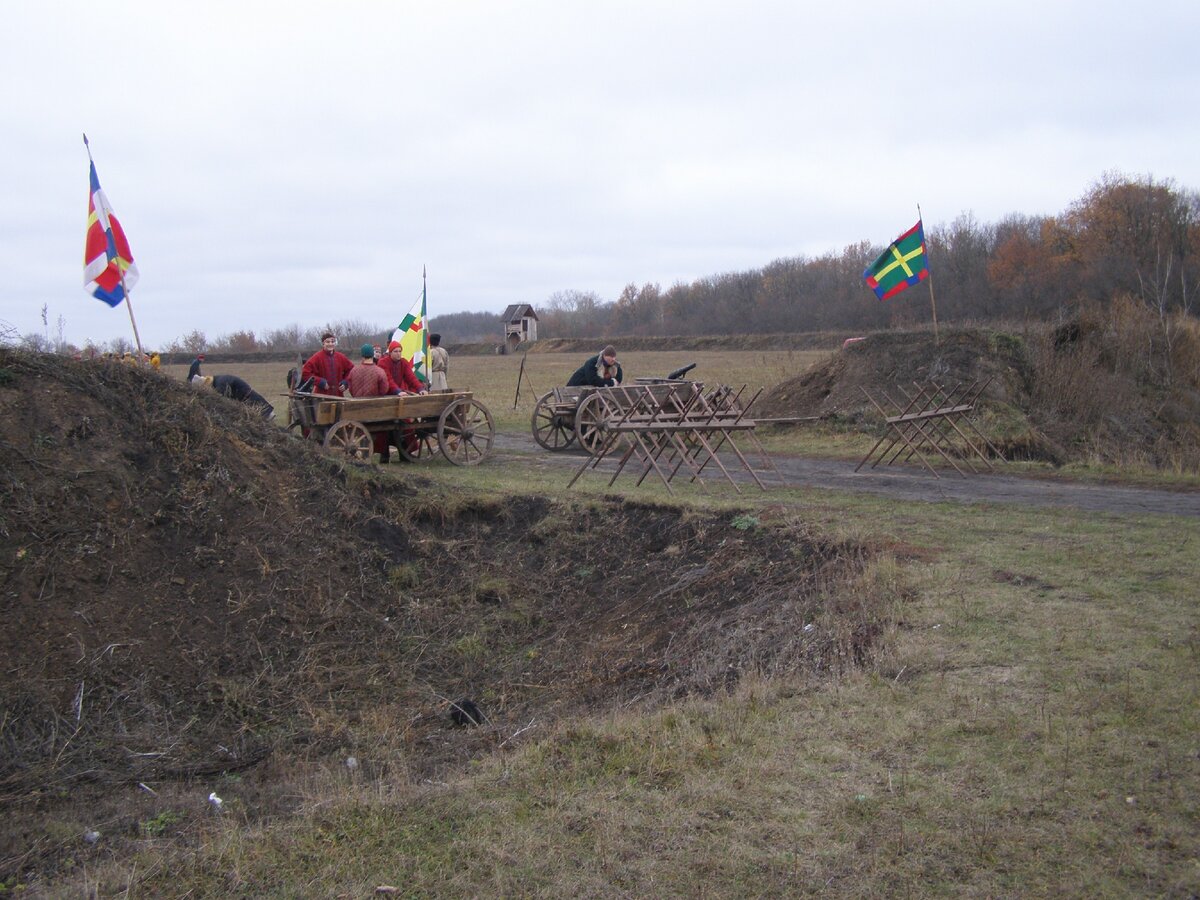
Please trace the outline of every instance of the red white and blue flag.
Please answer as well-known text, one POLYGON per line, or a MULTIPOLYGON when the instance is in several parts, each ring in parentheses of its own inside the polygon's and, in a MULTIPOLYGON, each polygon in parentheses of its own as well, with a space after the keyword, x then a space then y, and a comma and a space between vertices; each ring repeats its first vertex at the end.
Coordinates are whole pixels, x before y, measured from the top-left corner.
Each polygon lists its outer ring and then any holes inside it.
POLYGON ((98 299, 113 307, 120 304, 138 280, 138 271, 127 239, 100 186, 94 162, 90 162, 90 191, 84 259, 84 287, 98 299))

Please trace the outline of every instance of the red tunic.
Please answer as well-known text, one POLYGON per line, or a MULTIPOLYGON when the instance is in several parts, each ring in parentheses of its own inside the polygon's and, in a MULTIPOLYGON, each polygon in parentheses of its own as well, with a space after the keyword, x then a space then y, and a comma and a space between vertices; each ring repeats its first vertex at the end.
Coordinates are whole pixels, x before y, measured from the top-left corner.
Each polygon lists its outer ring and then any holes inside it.
POLYGON ((337 351, 328 352, 322 349, 313 354, 303 365, 301 377, 302 382, 314 377, 314 392, 334 396, 343 396, 342 381, 346 379, 353 367, 353 363, 343 354, 337 351), (326 382, 326 387, 319 386, 322 381, 326 382))
POLYGON ((386 354, 379 360, 378 365, 387 375, 392 389, 399 389, 408 393, 419 393, 427 388, 416 377, 411 362, 403 357, 397 362, 393 361, 390 354, 386 354))

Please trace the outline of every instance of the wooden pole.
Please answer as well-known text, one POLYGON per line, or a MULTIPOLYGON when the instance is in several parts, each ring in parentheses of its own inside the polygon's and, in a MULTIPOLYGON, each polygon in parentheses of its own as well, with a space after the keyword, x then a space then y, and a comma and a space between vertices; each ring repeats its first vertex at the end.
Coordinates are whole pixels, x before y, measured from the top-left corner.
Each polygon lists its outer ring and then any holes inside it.
MULTIPOLYGON (((929 264, 928 253, 928 248, 926 244, 925 250, 926 258, 926 266, 929 272, 927 279, 931 298, 932 319, 935 333, 935 344, 940 343, 936 310, 936 303, 933 285, 932 268, 929 264)), ((918 217, 921 224, 923 236, 923 215, 918 202, 918 217)))
POLYGON ((123 271, 121 274, 121 283, 127 309, 129 314, 137 348, 138 354, 137 360, 139 364, 147 364, 134 317, 130 300, 130 293, 125 285, 125 281, 123 271))
POLYGON ((936 303, 934 295, 932 273, 928 278, 929 287, 931 298, 932 315, 935 334, 935 344, 940 342, 938 331, 938 322, 936 312, 936 303))
POLYGON ((522 379, 524 376, 525 365, 527 354, 527 350, 522 358, 519 369, 513 406, 514 411, 518 406, 522 379))

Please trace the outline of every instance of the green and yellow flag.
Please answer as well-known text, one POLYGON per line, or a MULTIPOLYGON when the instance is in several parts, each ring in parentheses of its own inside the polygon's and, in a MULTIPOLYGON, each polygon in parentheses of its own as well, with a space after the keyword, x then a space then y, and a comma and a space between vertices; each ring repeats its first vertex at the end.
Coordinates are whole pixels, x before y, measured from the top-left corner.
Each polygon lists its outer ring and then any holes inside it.
POLYGON ((422 294, 392 334, 391 341, 401 342, 403 355, 411 361, 415 376, 427 386, 430 380, 427 367, 428 349, 428 333, 425 327, 426 311, 426 289, 423 277, 422 294))
POLYGON ((917 224, 900 236, 866 268, 863 274, 868 286, 874 291, 879 300, 886 300, 919 283, 929 276, 928 260, 926 253, 922 222, 919 220, 917 224))

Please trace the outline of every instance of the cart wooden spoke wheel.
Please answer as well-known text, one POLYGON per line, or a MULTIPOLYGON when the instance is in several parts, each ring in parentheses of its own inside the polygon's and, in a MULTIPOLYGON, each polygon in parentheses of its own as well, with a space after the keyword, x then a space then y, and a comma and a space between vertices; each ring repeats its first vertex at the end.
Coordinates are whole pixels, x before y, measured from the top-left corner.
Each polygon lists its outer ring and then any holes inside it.
POLYGON ((565 414, 553 390, 541 397, 535 406, 532 417, 532 430, 535 441, 545 449, 556 451, 565 449, 575 441, 574 416, 565 414))
POLYGON ((581 447, 592 455, 597 452, 604 441, 605 435, 603 428, 605 413, 602 397, 596 393, 592 393, 582 399, 576 410, 574 424, 576 437, 581 447))
POLYGON ((476 465, 490 453, 495 438, 495 426, 489 410, 483 405, 472 399, 459 399, 448 405, 439 417, 436 433, 439 447, 443 455, 454 465, 476 465))
POLYGON ((421 463, 429 462, 438 450, 437 440, 434 432, 411 426, 404 425, 394 430, 390 438, 391 442, 397 448, 402 459, 408 462, 421 463))
POLYGON ((335 423, 327 431, 323 442, 325 447, 335 452, 341 452, 356 460, 369 461, 372 453, 373 442, 371 434, 365 426, 354 420, 344 420, 335 423))

